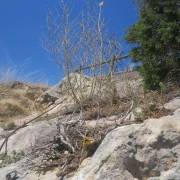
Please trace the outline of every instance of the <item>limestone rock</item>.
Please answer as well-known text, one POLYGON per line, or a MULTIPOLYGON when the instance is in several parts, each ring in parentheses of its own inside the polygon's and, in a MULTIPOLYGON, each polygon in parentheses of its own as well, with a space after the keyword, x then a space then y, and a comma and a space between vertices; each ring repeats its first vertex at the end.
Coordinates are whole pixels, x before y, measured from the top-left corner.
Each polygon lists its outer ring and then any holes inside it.
MULTIPOLYGON (((41 143, 38 141, 47 141, 51 139, 51 138, 53 139, 56 133, 56 119, 49 121, 51 122, 45 121, 41 121, 31 124, 28 126, 24 128, 19 130, 17 133, 10 137, 7 145, 8 153, 10 153, 14 151, 19 152, 24 151, 22 152, 27 152, 37 143, 41 143)), ((3 141, 3 140, 2 138, 0 141, 0 145, 3 141)))
POLYGON ((69 103, 73 103, 74 101, 71 90, 70 91, 71 87, 69 87, 69 82, 70 82, 73 89, 77 95, 78 97, 80 93, 84 93, 79 90, 82 90, 87 93, 88 92, 84 91, 88 86, 89 88, 91 84, 91 78, 90 78, 86 76, 82 76, 81 74, 77 73, 72 73, 69 75, 69 79, 68 77, 63 78, 59 83, 49 89, 40 96, 36 101, 37 104, 43 104, 45 105, 54 103, 60 99, 64 98, 63 103, 64 104, 69 103))
POLYGON ((146 179, 151 179, 170 180, 168 179, 179 180, 180 178, 180 172, 179 174, 180 166, 180 111, 176 111, 176 113, 171 116, 163 117, 159 119, 151 119, 146 121, 142 124, 130 125, 118 128, 109 133, 105 138, 100 146, 95 153, 93 157, 82 166, 73 177, 66 179, 71 180, 115 180, 123 180, 146 179))
POLYGON ((36 102, 42 104, 50 104, 55 102, 58 101, 63 98, 64 99, 63 104, 75 103, 76 100, 83 101, 83 102, 87 100, 96 99, 101 97, 101 99, 105 100, 112 96, 115 90, 115 86, 113 82, 110 84, 109 80, 104 79, 94 78, 77 73, 72 73, 67 77, 63 78, 62 81, 53 87, 49 89, 38 98, 36 102), (77 97, 74 97, 74 93, 75 95, 77 97))
POLYGON ((44 92, 41 96, 36 99, 36 103, 37 105, 39 104, 48 105, 53 103, 60 98, 59 90, 57 86, 55 86, 51 88, 44 92))
POLYGON ((176 98, 165 104, 164 107, 165 109, 174 111, 178 109, 179 107, 180 109, 180 97, 176 97, 176 98))
POLYGON ((6 176, 7 174, 17 170, 18 169, 17 173, 17 177, 21 178, 24 173, 22 170, 19 170, 19 163, 14 163, 16 164, 12 164, 6 167, 2 168, 0 168, 0 179, 2 180, 6 180, 6 176))
MULTIPOLYGON (((3 180, 7 180, 6 178, 7 174, 11 173, 12 172, 16 172, 17 178, 17 180, 58 180, 58 177, 56 176, 56 172, 52 171, 50 171, 44 174, 40 174, 36 172, 31 171, 24 168, 23 168, 22 164, 24 163, 24 160, 21 161, 17 163, 13 164, 12 164, 6 167, 0 169, 0 179, 3 180)), ((15 177, 13 180, 16 179, 15 177)))
POLYGON ((25 180, 59 180, 59 178, 57 177, 55 172, 47 172, 47 173, 43 175, 44 174, 40 175, 36 174, 38 173, 31 173, 27 175, 24 179, 25 180))

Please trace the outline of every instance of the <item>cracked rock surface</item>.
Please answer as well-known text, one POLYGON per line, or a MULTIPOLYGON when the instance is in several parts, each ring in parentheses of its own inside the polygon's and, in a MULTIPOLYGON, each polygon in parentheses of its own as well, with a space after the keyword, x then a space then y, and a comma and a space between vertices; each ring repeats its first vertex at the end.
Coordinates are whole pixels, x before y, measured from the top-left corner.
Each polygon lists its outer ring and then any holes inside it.
POLYGON ((143 180, 147 179, 150 180, 169 180, 171 179, 176 180, 180 180, 180 111, 176 111, 172 116, 168 116, 157 119, 151 119, 146 121, 142 124, 120 127, 114 130, 107 135, 98 149, 94 155, 90 160, 84 162, 77 172, 73 177, 67 177, 67 179, 74 180, 116 180, 132 180, 136 179, 143 180))
MULTIPOLYGON (((68 175, 63 179, 68 180, 180 180, 180 108, 175 107, 175 112, 170 116, 165 116, 158 119, 150 119, 141 124, 135 124, 123 126, 115 129, 107 134, 105 138, 93 156, 84 160, 77 171, 68 175)), ((9 149, 8 154, 11 154, 12 150, 28 152, 31 146, 53 138, 56 133, 56 118, 49 121, 39 121, 28 126, 18 132, 9 140, 8 145, 9 149)), ((2 168, 0 168, 0 180, 6 180, 6 175, 10 172, 17 171, 18 178, 17 180, 57 180, 61 178, 56 176, 56 170, 47 172, 46 174, 37 174, 37 172, 31 170, 27 165, 27 160, 26 158, 2 168)))

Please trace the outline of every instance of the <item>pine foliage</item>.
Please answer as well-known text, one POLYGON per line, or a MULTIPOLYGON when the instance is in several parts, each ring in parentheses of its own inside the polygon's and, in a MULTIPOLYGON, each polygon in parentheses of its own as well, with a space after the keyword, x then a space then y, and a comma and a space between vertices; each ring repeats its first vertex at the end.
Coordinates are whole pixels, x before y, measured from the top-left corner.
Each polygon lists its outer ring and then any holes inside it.
POLYGON ((180 0, 139 0, 139 9, 140 13, 139 21, 131 27, 128 31, 126 38, 129 43, 133 44, 133 47, 130 53, 131 57, 136 61, 140 61, 142 66, 141 65, 140 71, 144 79, 145 87, 149 89, 155 89, 159 88, 159 83, 164 81, 168 79, 175 81, 180 81, 180 0))

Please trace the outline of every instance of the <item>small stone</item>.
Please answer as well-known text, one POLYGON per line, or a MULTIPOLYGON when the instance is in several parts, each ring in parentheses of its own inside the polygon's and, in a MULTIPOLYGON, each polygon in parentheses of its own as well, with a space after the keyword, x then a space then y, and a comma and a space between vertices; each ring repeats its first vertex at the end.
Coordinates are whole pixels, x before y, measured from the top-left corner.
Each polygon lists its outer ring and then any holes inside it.
POLYGON ((64 154, 67 155, 70 153, 68 151, 64 151, 64 154))

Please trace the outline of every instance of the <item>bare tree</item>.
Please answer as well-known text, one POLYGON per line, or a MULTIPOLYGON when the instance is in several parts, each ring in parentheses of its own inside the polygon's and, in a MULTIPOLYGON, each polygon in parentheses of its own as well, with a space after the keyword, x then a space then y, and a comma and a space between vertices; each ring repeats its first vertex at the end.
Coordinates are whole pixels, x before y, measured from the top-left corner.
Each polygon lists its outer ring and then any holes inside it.
POLYGON ((109 38, 105 26, 102 13, 103 9, 103 2, 97 4, 91 1, 88 1, 88 6, 86 5, 80 14, 76 18, 72 18, 70 11, 68 7, 63 0, 61 0, 58 7, 56 16, 54 16, 52 12, 49 12, 48 19, 48 35, 45 42, 45 46, 46 48, 54 58, 59 65, 64 68, 64 73, 68 80, 68 86, 70 93, 73 97, 76 103, 82 105, 83 100, 92 97, 96 89, 96 94, 100 100, 101 99, 103 86, 104 81, 112 82, 112 76, 114 69, 114 58, 121 55, 121 50, 119 45, 116 41, 109 38), (88 75, 94 78, 91 85, 91 91, 86 95, 80 90, 84 88, 84 84, 81 80, 81 78, 76 80, 76 86, 72 80, 71 73, 75 71, 78 67, 80 75, 88 75), (109 67, 108 67, 102 63, 107 60, 110 60, 109 67), (90 67, 83 71, 83 67, 88 65, 90 67), (96 77, 109 77, 100 80, 96 77), (77 94, 75 86, 78 87, 78 92, 79 96, 77 94), (99 66, 93 66, 97 64, 99 66))

